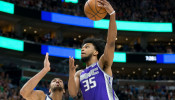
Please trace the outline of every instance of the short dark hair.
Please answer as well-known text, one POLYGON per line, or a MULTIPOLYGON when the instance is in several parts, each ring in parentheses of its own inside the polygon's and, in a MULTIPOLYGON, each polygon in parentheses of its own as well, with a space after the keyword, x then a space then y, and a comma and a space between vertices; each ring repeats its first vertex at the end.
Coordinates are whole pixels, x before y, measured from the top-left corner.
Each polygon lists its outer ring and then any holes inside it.
MULTIPOLYGON (((50 89, 52 81, 56 79, 59 79, 63 81, 61 78, 55 78, 51 80, 49 87, 50 89)), ((62 83, 64 84, 64 82, 62 83)), ((64 85, 63 86, 64 89, 64 85)))
POLYGON ((97 54, 98 61, 99 59, 102 55, 104 52, 104 50, 106 42, 105 41, 101 39, 91 38, 87 38, 83 40, 83 44, 82 45, 86 44, 87 43, 92 43, 97 51, 98 51, 98 56, 97 54))

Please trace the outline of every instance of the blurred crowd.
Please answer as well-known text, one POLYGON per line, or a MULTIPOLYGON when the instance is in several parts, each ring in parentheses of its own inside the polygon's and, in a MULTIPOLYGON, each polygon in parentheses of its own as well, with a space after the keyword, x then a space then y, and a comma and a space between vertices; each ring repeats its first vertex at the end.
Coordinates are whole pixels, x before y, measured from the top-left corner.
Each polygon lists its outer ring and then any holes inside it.
MULTIPOLYGON (((175 22, 175 5, 174 0, 109 0, 109 1, 115 10, 116 11, 117 19, 118 20, 133 21, 137 21, 156 22, 175 22)), ((78 0, 80 1, 76 4, 63 2, 65 0, 4 0, 10 2, 11 2, 19 6, 31 9, 48 11, 50 12, 54 12, 72 15, 79 16, 85 16, 84 11, 84 5, 87 0, 78 0)), ((105 18, 109 18, 109 15, 108 17, 105 18)))
POLYGON ((173 75, 167 75, 164 73, 160 73, 162 74, 154 75, 152 72, 152 75, 149 75, 145 73, 139 73, 135 74, 131 75, 133 74, 129 75, 125 74, 123 76, 121 72, 121 74, 115 73, 114 72, 115 75, 113 76, 117 79, 121 79, 134 80, 175 80, 175 76, 173 75))
MULTIPOLYGON (((162 85, 154 84, 155 85, 150 84, 146 85, 135 85, 127 84, 123 85, 115 83, 114 83, 113 87, 116 93, 120 100, 175 100, 175 86, 174 84, 170 85, 165 85, 167 84, 162 85)), ((0 100, 25 100, 20 96, 19 92, 21 88, 27 80, 22 84, 20 85, 15 84, 11 82, 11 79, 10 79, 8 74, 4 72, 0 72, 0 100)), ((41 90, 48 94, 49 86, 50 83, 47 81, 41 81, 37 86, 35 89, 36 90, 41 90)), ((67 85, 65 81, 65 88, 66 92, 63 96, 63 100, 83 100, 81 92, 79 92, 77 97, 75 98, 71 98, 68 92, 67 85)))
POLYGON ((116 93, 120 100, 175 100, 175 87, 173 83, 171 86, 163 85, 153 84, 155 85, 150 84, 146 85, 130 85, 132 84, 120 85, 121 84, 117 85, 118 86, 114 88, 118 88, 114 90, 116 90, 116 93))
MULTIPOLYGON (((147 48, 143 48, 140 43, 136 43, 138 42, 134 43, 134 45, 130 45, 124 44, 126 45, 121 45, 121 46, 120 48, 116 48, 116 51, 127 52, 139 52, 154 53, 166 53, 173 54, 175 51, 175 45, 172 43, 161 42, 149 43, 148 44, 146 47, 147 48)), ((116 45, 118 45, 117 43, 116 45)))
MULTIPOLYGON (((0 36, 4 36, 7 37, 20 39, 30 41, 37 43, 39 43, 51 45, 67 47, 77 48, 81 48, 82 42, 83 42, 82 39, 80 39, 76 38, 76 39, 72 37, 66 38, 62 38, 61 40, 54 38, 56 37, 51 37, 51 33, 47 33, 43 35, 35 34, 29 34, 24 32, 22 35, 23 35, 22 38, 17 37, 16 35, 17 34, 13 32, 3 33, 1 32, 1 28, 0 31, 0 36)), ((173 43, 175 42, 173 42, 169 44, 170 43, 160 42, 159 41, 152 43, 147 43, 149 44, 145 47, 147 48, 143 48, 140 43, 136 42, 132 45, 126 44, 118 44, 116 41, 116 46, 115 51, 128 52, 141 52, 158 53, 169 53, 171 54, 175 52, 175 45, 173 43)))
POLYGON ((175 5, 174 0, 114 0, 112 4, 116 5, 115 7, 117 14, 117 19, 120 20, 138 21, 151 22, 175 22, 175 5))
POLYGON ((7 74, 4 72, 0 72, 0 100, 25 100, 23 99, 22 98, 19 93, 21 87, 19 85, 13 84, 11 79, 9 78, 9 74, 7 74))

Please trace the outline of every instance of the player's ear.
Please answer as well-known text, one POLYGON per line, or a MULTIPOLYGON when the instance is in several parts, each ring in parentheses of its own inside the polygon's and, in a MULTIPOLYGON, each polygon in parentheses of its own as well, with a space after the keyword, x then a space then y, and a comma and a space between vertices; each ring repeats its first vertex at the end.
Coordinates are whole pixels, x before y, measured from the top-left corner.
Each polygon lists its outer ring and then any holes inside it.
POLYGON ((99 55, 98 54, 98 51, 95 50, 93 54, 95 56, 99 55))
POLYGON ((49 89, 49 93, 51 93, 51 89, 49 89))

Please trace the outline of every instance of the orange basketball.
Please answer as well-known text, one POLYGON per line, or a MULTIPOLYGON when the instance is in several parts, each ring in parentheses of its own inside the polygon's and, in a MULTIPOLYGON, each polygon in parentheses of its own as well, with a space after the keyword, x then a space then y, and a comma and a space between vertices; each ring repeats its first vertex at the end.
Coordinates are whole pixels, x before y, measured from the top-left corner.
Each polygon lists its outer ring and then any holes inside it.
POLYGON ((90 19, 95 21, 103 19, 107 14, 106 10, 104 8, 100 7, 98 7, 98 3, 97 0, 88 0, 85 5, 84 8, 85 15, 90 19))

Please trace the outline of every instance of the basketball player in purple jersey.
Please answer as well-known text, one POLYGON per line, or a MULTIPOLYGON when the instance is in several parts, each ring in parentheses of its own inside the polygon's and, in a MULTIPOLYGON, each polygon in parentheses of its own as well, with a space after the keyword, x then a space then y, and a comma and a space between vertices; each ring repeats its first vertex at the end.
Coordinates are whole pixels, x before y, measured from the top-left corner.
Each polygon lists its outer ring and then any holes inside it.
POLYGON ((111 67, 113 62, 115 47, 115 41, 117 34, 117 29, 115 19, 115 12, 114 10, 108 1, 104 0, 98 0, 99 4, 98 6, 101 7, 105 8, 108 13, 110 16, 110 20, 108 32, 106 46, 105 44, 102 40, 90 38, 84 40, 82 49, 81 50, 81 60, 86 63, 86 69, 82 70, 76 71, 77 66, 74 66, 74 59, 71 57, 69 57, 69 77, 68 86, 69 94, 73 97, 77 96, 77 95, 79 88, 81 89, 83 96, 84 100, 118 100, 118 98, 113 89, 112 86, 113 77, 112 76, 112 71, 111 67))
POLYGON ((46 75, 46 73, 50 71, 50 63, 48 59, 48 54, 47 52, 44 62, 44 68, 37 74, 33 77, 26 83, 25 84, 20 91, 20 93, 23 97, 24 98, 27 100, 62 100, 63 93, 65 93, 63 81, 62 80, 58 78, 55 78, 51 81, 50 86, 50 90, 49 88, 50 95, 45 94, 44 92, 40 90, 36 90, 36 92, 34 89, 42 78, 46 75))

